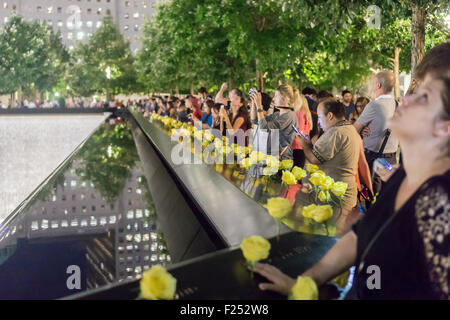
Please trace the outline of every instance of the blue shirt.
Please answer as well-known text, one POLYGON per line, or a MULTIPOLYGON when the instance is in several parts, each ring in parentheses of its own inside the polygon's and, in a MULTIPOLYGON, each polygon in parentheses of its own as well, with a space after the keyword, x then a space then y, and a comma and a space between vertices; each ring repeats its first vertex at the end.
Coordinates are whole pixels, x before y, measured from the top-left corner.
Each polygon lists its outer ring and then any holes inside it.
POLYGON ((209 115, 205 113, 202 117, 201 120, 202 123, 207 123, 208 125, 208 126, 212 127, 213 118, 212 115, 209 115), (208 117, 207 119, 205 118, 208 117))
POLYGON ((349 106, 345 106, 345 119, 348 120, 349 120, 350 113, 351 114, 353 113, 356 112, 355 105, 354 106, 353 102, 350 102, 349 106))

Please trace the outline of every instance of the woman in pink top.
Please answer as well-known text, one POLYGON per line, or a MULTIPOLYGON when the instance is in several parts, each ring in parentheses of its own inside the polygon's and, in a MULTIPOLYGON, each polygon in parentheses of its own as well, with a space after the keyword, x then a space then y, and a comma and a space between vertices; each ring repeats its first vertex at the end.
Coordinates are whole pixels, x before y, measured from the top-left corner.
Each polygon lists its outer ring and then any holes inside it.
MULTIPOLYGON (((303 131, 308 136, 313 127, 312 117, 308 105, 308 103, 304 95, 300 95, 300 99, 301 103, 300 109, 296 112, 297 122, 297 129, 301 132, 303 131)), ((294 165, 303 168, 305 164, 305 156, 301 146, 300 145, 296 136, 292 144, 294 163, 294 165)))

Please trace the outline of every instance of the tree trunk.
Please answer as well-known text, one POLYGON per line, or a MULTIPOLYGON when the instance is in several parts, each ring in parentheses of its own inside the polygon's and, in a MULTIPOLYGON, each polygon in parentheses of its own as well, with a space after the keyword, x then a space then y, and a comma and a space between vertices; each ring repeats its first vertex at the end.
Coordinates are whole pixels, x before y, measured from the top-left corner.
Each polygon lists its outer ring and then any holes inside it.
POLYGON ((298 81, 298 90, 301 92, 303 89, 303 80, 304 80, 302 76, 299 76, 298 81))
POLYGON ((179 88, 177 84, 176 87, 175 91, 177 98, 179 95, 179 88))
POLYGON ((420 7, 412 1, 411 2, 412 15, 411 34, 412 41, 411 48, 411 70, 413 76, 416 65, 420 63, 424 56, 425 37, 426 15, 426 9, 420 7))
POLYGON ((190 94, 193 95, 194 95, 194 85, 195 84, 191 83, 190 88, 190 94))
POLYGON ((395 48, 394 54, 394 58, 389 58, 393 70, 394 78, 394 95, 396 100, 398 101, 400 94, 399 74, 399 58, 401 50, 400 48, 395 48))
POLYGON ((18 96, 19 106, 22 106, 22 87, 20 84, 18 92, 18 96))
POLYGON ((259 60, 257 59, 255 60, 256 68, 256 77, 257 87, 260 92, 264 92, 264 87, 263 76, 262 72, 259 67, 259 60))

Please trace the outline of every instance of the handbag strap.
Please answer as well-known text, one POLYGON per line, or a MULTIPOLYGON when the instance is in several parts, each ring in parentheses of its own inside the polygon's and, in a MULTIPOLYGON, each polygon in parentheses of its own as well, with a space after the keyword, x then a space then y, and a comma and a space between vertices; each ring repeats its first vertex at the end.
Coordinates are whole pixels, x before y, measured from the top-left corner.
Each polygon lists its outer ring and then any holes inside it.
POLYGON ((388 140, 391 133, 391 131, 390 129, 386 129, 383 137, 383 141, 380 147, 379 152, 380 155, 383 154, 384 150, 388 140))

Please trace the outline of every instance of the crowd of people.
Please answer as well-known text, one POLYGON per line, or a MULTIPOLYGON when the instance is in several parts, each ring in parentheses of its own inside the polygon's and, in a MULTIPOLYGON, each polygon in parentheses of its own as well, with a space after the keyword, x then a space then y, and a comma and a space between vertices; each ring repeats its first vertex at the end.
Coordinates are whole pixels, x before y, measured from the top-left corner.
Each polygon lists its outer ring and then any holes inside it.
POLYGON ((79 108, 81 109, 88 108, 110 108, 127 107, 136 106, 140 107, 145 105, 148 101, 148 99, 124 100, 116 100, 106 101, 98 99, 70 98, 65 98, 61 97, 56 100, 25 99, 20 101, 15 100, 12 106, 10 102, 3 104, 0 100, 0 109, 39 109, 79 108))
MULTIPOLYGON (((450 207, 449 203, 450 183, 450 62, 450 42, 432 49, 414 71, 415 92, 396 101, 393 96, 394 76, 392 72, 384 70, 374 74, 372 81, 372 97, 355 97, 346 89, 339 98, 324 90, 318 92, 311 88, 305 88, 301 91, 285 84, 278 86, 273 97, 253 89, 247 94, 236 88, 229 88, 225 82, 213 98, 204 87, 200 89, 197 96, 190 95, 183 99, 176 97, 153 97, 142 106, 147 114, 155 112, 204 129, 217 129, 224 134, 233 135, 239 132, 266 130, 268 134, 265 153, 272 154, 270 139, 275 129, 278 133, 278 144, 276 152, 280 159, 292 159, 296 166, 302 167, 306 162, 316 164, 335 180, 347 183, 348 187, 342 206, 344 214, 355 210, 359 201, 366 199, 366 214, 317 264, 302 274, 310 277, 320 286, 353 265, 357 267, 353 285, 346 298, 374 299, 449 299, 450 207), (367 267, 376 265, 382 270, 381 285, 376 291, 366 285, 371 273, 367 267), (377 193, 376 202, 371 201, 377 193)), ((257 264, 256 271, 271 281, 260 285, 261 290, 272 290, 288 295, 296 281, 268 264, 257 264)), ((248 144, 247 140, 240 139, 241 143, 248 144)))
MULTIPOLYGON (((371 165, 366 159, 376 138, 381 145, 386 119, 394 113, 395 99, 391 96, 384 98, 391 103, 391 109, 379 114, 367 114, 366 108, 370 110, 378 106, 378 100, 372 102, 366 97, 359 97, 355 100, 349 90, 344 90, 341 97, 335 97, 326 90, 318 91, 311 88, 304 88, 301 92, 286 84, 278 86, 273 97, 254 88, 247 94, 236 88, 228 89, 227 83, 223 83, 216 95, 210 96, 204 87, 200 88, 197 95, 188 95, 184 99, 174 96, 155 96, 143 102, 142 109, 148 115, 154 112, 203 129, 216 129, 224 135, 231 136, 236 144, 248 145, 248 130, 253 129, 254 142, 262 140, 259 134, 267 133, 262 143, 258 143, 258 151, 268 154, 277 154, 280 160, 292 159, 295 166, 303 167, 306 162, 322 165, 333 179, 347 183, 349 187, 344 202, 344 211, 349 212, 356 205, 358 192, 365 190, 369 198, 373 196, 371 165), (363 128, 359 130, 360 116, 365 120, 363 128), (272 139, 276 139, 277 143, 273 143, 272 139)), ((382 83, 386 92, 393 91, 393 76, 391 72, 383 71, 374 76, 376 86, 382 83)), ((384 157, 394 164, 398 161, 390 156, 390 148, 388 154, 380 153, 378 157, 384 157)), ((399 146, 394 137, 389 137, 389 145, 399 146)), ((375 98, 378 98, 384 91, 377 90, 375 98)))

